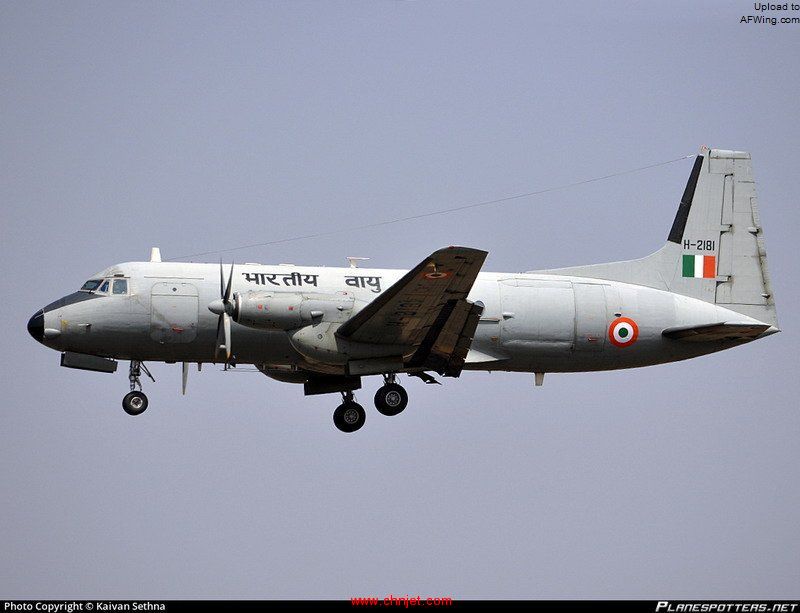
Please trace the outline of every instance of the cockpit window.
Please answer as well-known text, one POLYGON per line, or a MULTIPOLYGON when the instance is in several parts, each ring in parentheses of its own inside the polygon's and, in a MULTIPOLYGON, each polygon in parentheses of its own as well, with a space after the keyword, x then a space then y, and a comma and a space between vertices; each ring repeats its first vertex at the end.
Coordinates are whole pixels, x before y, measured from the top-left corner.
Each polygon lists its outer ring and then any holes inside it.
POLYGON ((109 281, 105 280, 97 291, 100 292, 107 293, 109 288, 109 281))
POLYGON ((100 286, 104 279, 91 279, 84 283, 80 290, 89 291, 94 291, 100 286))
POLYGON ((127 294, 127 279, 115 279, 113 283, 113 289, 112 294, 127 294))

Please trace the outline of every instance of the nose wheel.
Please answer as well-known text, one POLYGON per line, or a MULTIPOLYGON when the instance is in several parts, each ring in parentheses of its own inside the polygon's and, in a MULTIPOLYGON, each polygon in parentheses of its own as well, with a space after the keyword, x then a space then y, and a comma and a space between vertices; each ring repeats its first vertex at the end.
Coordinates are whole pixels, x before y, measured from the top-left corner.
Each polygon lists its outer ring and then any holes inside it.
POLYGON ((123 410, 128 414, 133 416, 142 414, 148 407, 148 401, 147 396, 143 393, 140 378, 142 371, 154 382, 154 378, 142 361, 131 360, 129 371, 130 392, 123 397, 122 404, 123 410))
POLYGON ((377 390, 374 398, 374 402, 377 409, 381 414, 389 416, 397 415, 405 409, 408 403, 408 395, 405 389, 400 385, 395 382, 394 375, 389 375, 385 377, 385 384, 377 390))
POLYGON ((333 420, 335 425, 340 431, 348 433, 355 432, 364 425, 366 417, 366 413, 364 409, 360 404, 356 403, 352 392, 342 392, 343 400, 342 404, 337 407, 333 414, 333 420))

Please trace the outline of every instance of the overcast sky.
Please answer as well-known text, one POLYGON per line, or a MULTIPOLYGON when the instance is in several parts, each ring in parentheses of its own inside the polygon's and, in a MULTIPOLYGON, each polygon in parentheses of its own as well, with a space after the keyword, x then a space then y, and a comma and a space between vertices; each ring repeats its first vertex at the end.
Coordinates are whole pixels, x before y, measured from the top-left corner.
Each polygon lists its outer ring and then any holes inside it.
MULTIPOLYGON (((0 192, 3 276, 0 431, 0 597, 339 597, 398 594, 468 597, 798 597, 800 574, 800 415, 798 408, 798 202, 800 26, 742 25, 752 1, 704 2, 493 2, 0 3, 0 192), (468 373, 439 387, 404 378, 411 400, 403 415, 387 419, 370 406, 378 379, 367 379, 358 397, 369 411, 365 428, 345 436, 331 424, 337 396, 304 397, 302 389, 250 372, 192 371, 187 397, 180 396, 180 366, 153 364, 157 384, 144 381, 151 408, 137 419, 124 415, 119 402, 128 389, 125 363, 114 376, 62 369, 58 354, 32 341, 24 326, 32 313, 112 263, 145 259, 156 244, 166 258, 340 228, 543 189, 696 153, 701 145, 751 151, 782 334, 724 353, 654 368, 593 374, 551 374, 534 390, 533 375, 468 373)), ((490 251, 485 270, 518 271, 642 256, 663 244, 692 163, 687 161, 506 204, 374 229, 226 254, 228 260, 340 266, 353 254, 379 267, 410 267, 439 247, 457 243, 490 251)))

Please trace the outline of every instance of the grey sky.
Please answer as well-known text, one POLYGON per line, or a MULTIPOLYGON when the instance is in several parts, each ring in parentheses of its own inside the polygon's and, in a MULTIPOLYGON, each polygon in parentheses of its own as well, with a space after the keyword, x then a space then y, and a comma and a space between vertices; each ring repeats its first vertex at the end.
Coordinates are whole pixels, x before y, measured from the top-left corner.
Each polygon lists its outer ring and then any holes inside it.
MULTIPOLYGON (((504 3, 500 2, 0 3, 0 161, 4 351, 0 353, 3 443, 0 447, 0 597, 252 597, 414 594, 462 597, 797 597, 800 580, 800 417, 796 400, 798 359, 797 187, 800 26, 739 25, 753 2, 504 3), (467 374, 440 387, 409 380, 410 406, 401 416, 387 419, 370 409, 364 430, 345 437, 331 423, 336 396, 304 398, 301 389, 252 373, 192 372, 187 397, 180 397, 180 367, 154 364, 148 413, 130 419, 119 406, 127 387, 124 368, 113 376, 61 369, 57 354, 31 341, 24 326, 32 311, 73 290, 91 274, 115 262, 147 258, 150 246, 159 245, 165 258, 450 207, 553 186, 694 153, 701 144, 752 151, 782 334, 751 345, 689 362, 625 372, 550 376, 535 390, 532 375, 467 374)), ((486 270, 518 271, 641 256, 663 244, 690 167, 690 161, 503 205, 316 240, 236 252, 236 260, 342 266, 346 255, 369 256, 374 266, 409 267, 436 248, 457 243, 489 250, 486 270)), ((368 380, 359 398, 368 406, 378 381, 368 380)))

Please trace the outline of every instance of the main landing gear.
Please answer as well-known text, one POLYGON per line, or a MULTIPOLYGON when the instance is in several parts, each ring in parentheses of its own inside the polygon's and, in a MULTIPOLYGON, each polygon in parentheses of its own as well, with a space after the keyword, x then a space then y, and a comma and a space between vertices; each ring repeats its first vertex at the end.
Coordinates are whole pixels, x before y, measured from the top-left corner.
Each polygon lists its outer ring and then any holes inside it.
POLYGON ((138 415, 144 412, 148 406, 148 400, 142 389, 140 378, 142 370, 152 381, 155 381, 153 377, 143 362, 132 359, 129 370, 130 392, 123 397, 122 406, 125 412, 130 415, 138 415))
POLYGON ((366 413, 363 407, 359 404, 355 402, 354 396, 352 391, 342 392, 343 402, 334 410, 333 419, 334 423, 339 430, 348 433, 354 432, 359 429, 364 425, 366 417, 366 413))
MULTIPOLYGON (((384 415, 390 416, 397 415, 405 409, 408 403, 408 395, 406 391, 401 385, 397 384, 395 374, 384 375, 384 385, 376 392, 374 400, 377 410, 384 415)), ((349 433, 354 432, 364 425, 366 418, 366 413, 363 407, 355 401, 353 391, 343 391, 342 395, 343 401, 335 410, 333 416, 334 423, 339 430, 349 433)))
POLYGON ((396 376, 393 374, 384 375, 384 385, 377 390, 374 399, 375 406, 380 413, 387 416, 393 416, 398 414, 404 410, 408 403, 408 395, 405 389, 400 385, 396 383, 396 376))

